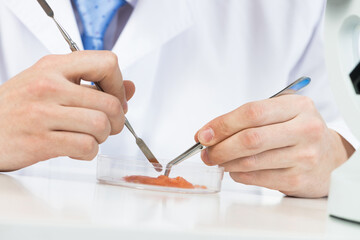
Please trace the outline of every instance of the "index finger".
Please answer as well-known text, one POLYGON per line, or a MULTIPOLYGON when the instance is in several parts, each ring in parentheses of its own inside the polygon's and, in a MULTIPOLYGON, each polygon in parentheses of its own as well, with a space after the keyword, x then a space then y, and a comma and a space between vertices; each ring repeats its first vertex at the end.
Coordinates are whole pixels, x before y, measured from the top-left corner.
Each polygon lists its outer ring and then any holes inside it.
POLYGON ((211 146, 220 142, 225 139, 242 130, 249 128, 258 127, 272 124, 284 122, 292 119, 298 115, 303 107, 303 102, 309 99, 302 96, 296 95, 286 95, 280 97, 257 101, 245 104, 233 111, 216 118, 208 123, 197 132, 194 139, 206 146, 211 146))

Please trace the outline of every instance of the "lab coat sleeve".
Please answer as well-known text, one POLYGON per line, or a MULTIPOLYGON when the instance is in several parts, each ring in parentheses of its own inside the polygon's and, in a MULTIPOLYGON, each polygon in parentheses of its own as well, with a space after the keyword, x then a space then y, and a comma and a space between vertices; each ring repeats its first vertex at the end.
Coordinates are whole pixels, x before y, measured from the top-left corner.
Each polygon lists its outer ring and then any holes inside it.
POLYGON ((309 76, 312 80, 311 84, 301 93, 312 98, 317 108, 326 122, 328 127, 336 131, 346 139, 356 150, 360 145, 359 139, 354 136, 341 115, 337 104, 333 95, 329 80, 328 81, 325 59, 325 55, 323 31, 325 6, 325 0, 322 10, 318 12, 319 17, 317 22, 313 29, 313 33, 303 53, 290 73, 289 82, 292 80, 302 76, 309 76))

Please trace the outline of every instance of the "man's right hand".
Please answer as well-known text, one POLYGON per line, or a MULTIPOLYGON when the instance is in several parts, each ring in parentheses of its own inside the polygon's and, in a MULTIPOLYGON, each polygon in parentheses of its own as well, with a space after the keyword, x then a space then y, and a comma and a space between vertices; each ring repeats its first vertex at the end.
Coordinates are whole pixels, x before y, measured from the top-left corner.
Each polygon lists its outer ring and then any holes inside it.
POLYGON ((115 53, 104 51, 82 51, 64 55, 51 55, 43 58, 33 66, 8 81, 0 87, 0 171, 10 171, 31 165, 37 162, 60 156, 68 156, 75 159, 90 160, 94 158, 98 151, 98 145, 106 140, 109 135, 117 134, 122 130, 127 109, 127 101, 133 96, 135 89, 134 84, 129 81, 123 81, 115 53), (87 87, 79 85, 81 80, 98 82, 106 93, 87 87))

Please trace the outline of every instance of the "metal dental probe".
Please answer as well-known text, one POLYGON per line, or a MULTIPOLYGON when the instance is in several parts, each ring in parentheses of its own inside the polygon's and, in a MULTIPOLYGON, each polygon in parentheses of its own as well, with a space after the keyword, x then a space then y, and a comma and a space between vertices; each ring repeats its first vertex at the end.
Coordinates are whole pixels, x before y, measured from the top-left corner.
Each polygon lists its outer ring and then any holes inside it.
MULTIPOLYGON (((193 146, 177 157, 173 160, 169 162, 166 166, 164 176, 169 176, 172 166, 176 165, 189 158, 199 152, 206 147, 204 146, 199 142, 193 146)), ((282 95, 291 94, 295 93, 309 84, 311 80, 309 77, 301 77, 286 87, 276 94, 270 97, 271 98, 277 97, 282 95)))
MULTIPOLYGON (((132 133, 136 140, 136 143, 148 160, 154 167, 156 171, 161 172, 162 170, 162 166, 158 161, 150 150, 142 139, 137 136, 135 132, 127 118, 125 116, 125 125, 131 133, 132 133)), ((52 18, 64 38, 68 44, 72 52, 73 51, 80 51, 80 50, 77 45, 71 38, 67 32, 65 30, 58 22, 55 18, 54 16, 54 12, 53 11, 46 1, 47 0, 37 0, 47 15, 51 18, 52 18)), ((103 88, 98 84, 100 83, 94 82, 95 86, 101 91, 104 92, 103 88)))

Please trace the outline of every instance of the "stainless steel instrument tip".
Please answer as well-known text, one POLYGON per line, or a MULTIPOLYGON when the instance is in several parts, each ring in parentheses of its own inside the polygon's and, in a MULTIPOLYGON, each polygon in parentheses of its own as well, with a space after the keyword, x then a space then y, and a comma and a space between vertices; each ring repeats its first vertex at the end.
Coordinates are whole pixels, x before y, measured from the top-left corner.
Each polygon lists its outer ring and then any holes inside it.
POLYGON ((173 160, 169 162, 166 166, 164 175, 167 176, 169 176, 172 166, 176 165, 189 158, 199 152, 206 147, 202 145, 202 144, 198 142, 190 148, 180 155, 173 160))
POLYGON ((48 16, 52 18, 54 17, 54 13, 50 6, 48 4, 45 0, 37 0, 39 4, 40 4, 42 8, 48 16))

